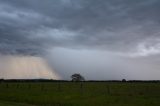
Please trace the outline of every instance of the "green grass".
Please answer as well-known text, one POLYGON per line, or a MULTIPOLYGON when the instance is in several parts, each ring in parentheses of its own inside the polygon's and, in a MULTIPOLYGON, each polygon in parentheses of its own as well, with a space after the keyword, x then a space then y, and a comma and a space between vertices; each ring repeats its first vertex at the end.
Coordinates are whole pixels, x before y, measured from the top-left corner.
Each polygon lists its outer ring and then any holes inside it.
POLYGON ((12 102, 4 101, 0 101, 0 106, 36 106, 34 105, 27 104, 21 103, 12 102))
POLYGON ((64 82, 58 83, 54 82, 52 83, 1 83, 0 86, 0 106, 53 106, 160 106, 160 83, 120 83, 113 82, 115 83, 107 82, 87 82, 83 83, 83 85, 81 88, 81 83, 69 82, 64 82))

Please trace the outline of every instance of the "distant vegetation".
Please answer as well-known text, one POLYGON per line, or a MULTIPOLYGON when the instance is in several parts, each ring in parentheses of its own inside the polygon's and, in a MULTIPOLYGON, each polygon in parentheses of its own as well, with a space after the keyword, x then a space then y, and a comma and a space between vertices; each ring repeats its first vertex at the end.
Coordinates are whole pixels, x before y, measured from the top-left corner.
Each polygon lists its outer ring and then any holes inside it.
POLYGON ((80 74, 76 74, 78 73, 74 74, 71 76, 72 81, 85 81, 85 78, 80 74))
POLYGON ((66 81, 44 80, 40 79, 38 80, 2 80, 0 84, 0 106, 160 106, 160 82, 157 81, 153 82, 142 82, 138 81, 138 83, 134 81, 112 81, 104 82, 106 81, 100 82, 91 81, 89 82, 76 82, 66 81))

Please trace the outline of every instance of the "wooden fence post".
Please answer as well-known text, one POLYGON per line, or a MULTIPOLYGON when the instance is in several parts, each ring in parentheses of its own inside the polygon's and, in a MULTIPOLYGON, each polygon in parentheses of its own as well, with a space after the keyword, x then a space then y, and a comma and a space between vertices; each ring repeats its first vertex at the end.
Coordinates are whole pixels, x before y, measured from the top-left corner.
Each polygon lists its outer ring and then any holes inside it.
POLYGON ((60 93, 61 89, 61 84, 62 83, 58 82, 58 90, 60 93))
POLYGON ((19 88, 19 84, 17 84, 17 88, 19 88))
POLYGON ((9 88, 8 82, 6 85, 6 88, 9 88))
POLYGON ((107 90, 108 96, 110 93, 110 87, 111 86, 107 85, 107 90))
POLYGON ((80 90, 82 94, 83 92, 83 87, 84 89, 83 82, 80 82, 80 90))
POLYGON ((42 83, 41 88, 41 90, 44 90, 44 87, 42 83))
POLYGON ((31 87, 30 83, 28 86, 28 89, 32 88, 31 87))

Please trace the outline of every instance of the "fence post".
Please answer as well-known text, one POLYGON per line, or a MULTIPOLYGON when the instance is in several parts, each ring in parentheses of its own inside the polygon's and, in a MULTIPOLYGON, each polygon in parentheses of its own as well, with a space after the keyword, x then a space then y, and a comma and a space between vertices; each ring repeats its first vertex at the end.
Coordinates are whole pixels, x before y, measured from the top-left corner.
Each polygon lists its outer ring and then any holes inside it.
POLYGON ((8 82, 6 85, 6 88, 9 88, 8 82))
POLYGON ((19 88, 19 84, 17 84, 17 88, 19 88))
POLYGON ((58 82, 58 90, 60 93, 61 89, 61 84, 62 83, 58 82))
POLYGON ((83 94, 83 90, 84 86, 83 88, 83 82, 80 82, 80 90, 83 94))
POLYGON ((44 87, 42 83, 41 88, 41 90, 44 90, 44 87))
POLYGON ((30 83, 28 86, 28 89, 32 88, 31 87, 30 83))
POLYGON ((107 90, 108 96, 110 93, 110 87, 111 86, 107 85, 107 90))

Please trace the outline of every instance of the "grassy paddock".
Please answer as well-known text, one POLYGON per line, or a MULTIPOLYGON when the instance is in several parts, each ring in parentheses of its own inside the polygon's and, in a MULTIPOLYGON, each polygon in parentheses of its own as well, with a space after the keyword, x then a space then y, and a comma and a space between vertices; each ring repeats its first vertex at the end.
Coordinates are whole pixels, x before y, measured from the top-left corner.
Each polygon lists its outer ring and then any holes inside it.
POLYGON ((45 106, 160 106, 160 83, 137 83, 107 82, 82 82, 84 83, 78 82, 47 82, 25 83, 8 83, 4 82, 6 83, 0 83, 0 106, 38 106, 36 105, 45 106))

